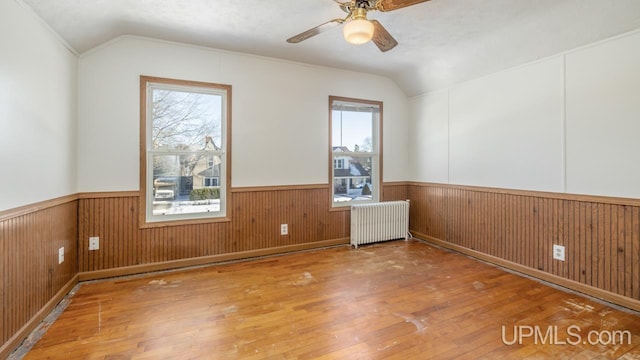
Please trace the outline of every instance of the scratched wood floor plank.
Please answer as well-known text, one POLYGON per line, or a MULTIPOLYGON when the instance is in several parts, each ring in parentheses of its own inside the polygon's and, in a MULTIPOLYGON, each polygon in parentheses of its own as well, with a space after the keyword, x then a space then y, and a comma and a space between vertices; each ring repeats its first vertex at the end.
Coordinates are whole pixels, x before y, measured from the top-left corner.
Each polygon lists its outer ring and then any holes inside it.
POLYGON ((626 359, 640 358, 640 318, 637 313, 623 311, 575 294, 556 289, 461 255, 413 240, 367 245, 357 250, 341 247, 296 253, 247 261, 87 283, 82 284, 65 310, 27 354, 24 359, 406 359, 453 359, 581 358, 626 359), (630 343, 589 345, 586 338, 590 331, 629 331, 630 343), (549 329, 556 330, 556 339, 524 337, 521 343, 507 344, 528 328, 537 327, 542 336, 549 329), (567 329, 576 325, 584 342, 576 345, 556 343, 568 340, 567 329))

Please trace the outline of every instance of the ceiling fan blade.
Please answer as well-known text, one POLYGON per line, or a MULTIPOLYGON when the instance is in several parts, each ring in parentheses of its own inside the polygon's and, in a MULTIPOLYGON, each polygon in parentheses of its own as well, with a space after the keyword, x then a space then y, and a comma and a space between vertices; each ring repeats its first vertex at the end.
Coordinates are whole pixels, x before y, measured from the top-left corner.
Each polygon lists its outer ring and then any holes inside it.
POLYGON ((379 0, 376 4, 376 9, 379 11, 386 12, 414 5, 425 2, 430 0, 379 0))
POLYGON ((395 47, 398 43, 389 32, 385 29, 381 23, 376 20, 369 20, 374 26, 374 32, 372 40, 380 50, 380 51, 385 52, 395 47))
POLYGON ((324 23, 294 36, 286 40, 289 43, 298 43, 319 34, 332 28, 336 25, 339 25, 345 22, 345 19, 337 18, 324 23))

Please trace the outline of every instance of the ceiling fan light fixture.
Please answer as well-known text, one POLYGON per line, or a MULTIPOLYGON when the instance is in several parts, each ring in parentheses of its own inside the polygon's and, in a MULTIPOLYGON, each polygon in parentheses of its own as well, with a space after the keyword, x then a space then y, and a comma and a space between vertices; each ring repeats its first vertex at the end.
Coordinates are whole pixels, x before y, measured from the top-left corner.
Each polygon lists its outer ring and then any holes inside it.
POLYGON ((346 23, 343 28, 343 34, 346 41, 352 44, 358 45, 363 44, 371 40, 373 36, 374 32, 374 25, 366 19, 355 19, 346 23))

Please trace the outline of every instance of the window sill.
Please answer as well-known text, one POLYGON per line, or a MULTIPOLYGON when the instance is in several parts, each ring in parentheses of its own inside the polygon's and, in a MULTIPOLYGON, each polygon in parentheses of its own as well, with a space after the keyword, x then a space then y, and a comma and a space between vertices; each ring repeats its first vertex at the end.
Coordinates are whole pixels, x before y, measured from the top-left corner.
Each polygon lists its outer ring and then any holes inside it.
POLYGON ((349 206, 333 206, 328 210, 331 212, 348 211, 350 211, 351 207, 351 205, 347 205, 349 206))

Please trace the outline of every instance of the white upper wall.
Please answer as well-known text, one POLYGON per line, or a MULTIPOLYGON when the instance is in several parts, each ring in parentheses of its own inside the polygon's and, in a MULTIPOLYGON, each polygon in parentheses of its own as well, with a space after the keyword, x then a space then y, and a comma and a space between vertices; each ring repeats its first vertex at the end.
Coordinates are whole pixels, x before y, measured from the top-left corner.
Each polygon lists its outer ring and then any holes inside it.
POLYGON ((15 1, 0 1, 0 166, 2 177, 0 211, 76 193, 76 121, 77 57, 26 7, 15 1))
POLYGON ((621 197, 640 198, 640 162, 636 159, 640 151, 640 82, 640 32, 633 32, 570 52, 457 85, 450 88, 410 99, 411 118, 410 131, 410 180, 417 181, 621 197))
POLYGON ((567 98, 567 188, 569 192, 640 198, 640 32, 629 36, 571 53, 566 56, 567 98))
POLYGON ((413 164, 412 180, 429 182, 518 189, 553 191, 562 191, 564 182, 562 169, 563 149, 563 87, 562 78, 563 64, 561 59, 554 58, 494 74, 447 89, 426 94, 411 100, 413 120, 410 142, 413 164))
POLYGON ((562 130, 563 110, 562 63, 561 59, 553 59, 502 72, 454 87, 450 90, 449 101, 450 152, 449 157, 449 182, 457 184, 548 191, 562 191, 562 130))
POLYGON ((408 170, 408 147, 406 140, 408 129, 407 99, 395 83, 385 77, 326 68, 137 37, 121 37, 80 57, 79 67, 78 186, 80 192, 138 190, 139 183, 139 76, 144 75, 227 84, 232 85, 232 187, 328 183, 328 108, 328 96, 332 95, 382 101, 384 105, 383 123, 384 169, 384 181, 406 181, 408 170))
POLYGON ((430 92, 411 102, 410 111, 410 116, 413 121, 411 130, 409 134, 409 141, 411 152, 410 158, 413 162, 410 167, 410 178, 432 183, 449 183, 449 110, 448 103, 449 89, 430 92))

